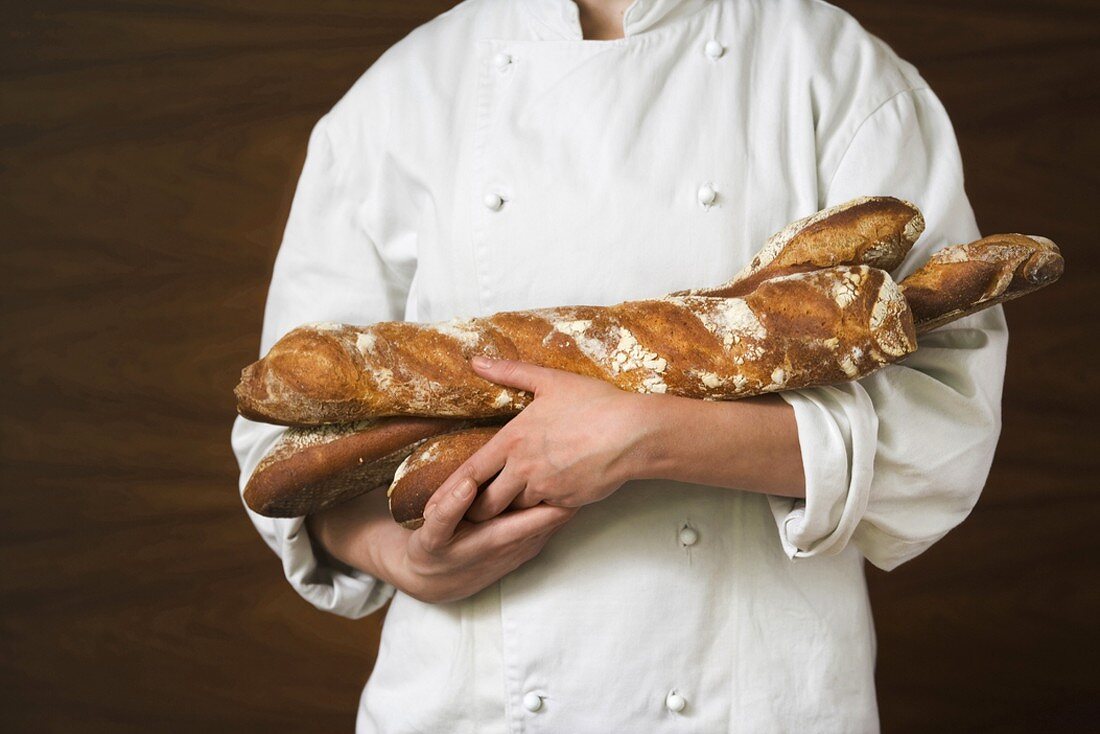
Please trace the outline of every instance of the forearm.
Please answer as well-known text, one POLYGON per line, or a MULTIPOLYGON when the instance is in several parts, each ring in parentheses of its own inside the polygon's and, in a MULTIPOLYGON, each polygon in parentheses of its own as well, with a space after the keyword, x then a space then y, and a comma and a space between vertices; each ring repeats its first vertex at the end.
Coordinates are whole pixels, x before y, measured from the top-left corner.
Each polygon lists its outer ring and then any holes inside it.
POLYGON ((384 490, 374 490, 349 501, 310 516, 307 520, 307 527, 317 549, 336 562, 374 576, 392 584, 391 575, 387 571, 381 557, 372 551, 382 546, 382 535, 389 535, 400 529, 390 516, 384 490))
POLYGON ((730 402, 714 402, 663 395, 645 395, 635 400, 636 424, 641 434, 631 455, 628 471, 631 479, 660 478, 793 497, 805 496, 805 480, 794 411, 784 400, 773 395, 730 402))

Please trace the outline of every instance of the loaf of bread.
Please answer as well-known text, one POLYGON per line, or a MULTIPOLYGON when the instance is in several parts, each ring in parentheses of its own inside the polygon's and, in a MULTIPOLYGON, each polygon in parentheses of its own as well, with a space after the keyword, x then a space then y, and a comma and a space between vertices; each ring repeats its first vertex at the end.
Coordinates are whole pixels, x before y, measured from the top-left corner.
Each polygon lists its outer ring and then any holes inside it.
POLYGON ((1044 237, 1015 234, 1000 234, 986 237, 971 243, 947 247, 933 254, 925 265, 902 281, 901 288, 912 311, 918 332, 923 333, 991 306, 1031 293, 1057 280, 1063 273, 1064 261, 1058 248, 1052 241, 1044 237))
POLYGON ((771 236, 746 267, 727 282, 719 286, 676 292, 671 295, 700 295, 722 297, 739 297, 751 292, 760 282, 777 276, 844 265, 866 265, 890 272, 899 266, 923 231, 925 223, 921 212, 911 203, 891 197, 863 197, 822 211, 797 221, 771 236))
POLYGON ((244 490, 244 499, 249 508, 262 515, 274 517, 295 517, 312 513, 380 486, 389 486, 398 465, 422 442, 431 436, 471 427, 472 421, 440 418, 413 417, 398 419, 382 419, 304 429, 289 429, 257 466, 244 490))
MULTIPOLYGON (((565 354, 574 361, 565 365, 521 351, 518 358, 604 379, 627 391, 667 393, 705 399, 729 399, 859 378, 913 351, 916 334, 898 288, 885 272, 864 266, 842 267, 775 277, 742 298, 681 296, 602 307, 551 308, 552 319, 538 312, 542 328, 527 339, 536 348, 565 354), (578 335, 599 341, 585 353, 575 344, 578 335)), ((379 477, 393 477, 394 469, 432 432, 459 430, 465 426, 454 422, 403 427, 402 418, 385 424, 394 437, 376 438, 374 424, 361 425, 351 432, 292 429, 278 451, 272 453, 255 472, 244 494, 250 507, 263 514, 281 516, 304 514, 378 486, 379 477), (304 449, 307 436, 325 438, 304 449)), ((399 491, 390 497, 415 521, 430 493, 423 485, 429 473, 417 473, 411 498, 399 491)), ((492 428, 469 434, 475 440, 491 436, 492 428)), ((468 368, 465 357, 455 358, 453 368, 468 368)), ((526 313, 510 318, 532 318, 526 313)))
POLYGON ((263 384, 263 390, 246 390, 247 396, 267 399, 246 402, 244 413, 282 422, 345 422, 392 415, 483 417, 513 414, 529 402, 530 393, 489 383, 473 371, 468 360, 476 354, 518 360, 602 379, 626 391, 664 393, 716 400, 859 378, 911 352, 916 345, 911 315, 898 287, 886 272, 865 266, 841 267, 774 277, 739 299, 687 295, 601 306, 570 306, 509 312, 430 325, 407 322, 385 322, 363 327, 336 325, 297 328, 277 343, 246 379, 246 384, 263 384))
MULTIPOLYGON (((719 400, 855 379, 902 357, 915 349, 915 330, 899 289, 885 272, 865 266, 842 267, 775 277, 742 298, 674 296, 607 307, 586 306, 507 313, 470 321, 468 333, 479 335, 476 350, 469 354, 452 343, 437 347, 430 357, 419 351, 424 332, 438 340, 431 327, 388 323, 386 363, 406 381, 405 389, 374 390, 371 399, 391 401, 382 410, 411 412, 413 407, 435 416, 418 421, 396 418, 317 428, 291 429, 255 470, 244 492, 249 508, 268 516, 298 516, 389 482, 397 465, 425 438, 468 426, 442 416, 485 418, 513 416, 530 400, 530 394, 489 383, 472 372, 467 359, 477 353, 513 358, 603 379, 625 390, 719 400), (446 376, 428 380, 426 374, 446 376)), ((367 332, 377 345, 382 337, 366 329, 343 327, 326 332, 350 346, 367 332)))
POLYGON ((500 425, 469 428, 433 437, 416 446, 394 472, 387 494, 391 514, 396 521, 406 528, 415 529, 423 523, 423 513, 427 502, 441 484, 460 466, 495 435, 500 430, 500 425))

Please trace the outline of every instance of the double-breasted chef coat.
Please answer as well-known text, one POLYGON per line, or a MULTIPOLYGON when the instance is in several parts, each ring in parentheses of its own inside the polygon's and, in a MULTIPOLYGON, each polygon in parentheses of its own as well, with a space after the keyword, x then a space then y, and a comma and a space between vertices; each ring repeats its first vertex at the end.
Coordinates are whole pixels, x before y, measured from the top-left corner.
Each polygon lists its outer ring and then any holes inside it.
MULTIPOLYGON (((723 282, 744 265, 770 234, 794 219, 858 196, 884 194, 912 200, 926 215, 927 229, 898 274, 908 274, 935 249, 980 236, 964 191, 960 154, 946 112, 918 72, 841 10, 814 0, 637 0, 626 13, 622 40, 583 40, 576 6, 567 0, 469 0, 411 33, 376 62, 314 129, 271 283, 260 353, 302 322, 436 321, 508 310, 571 304, 607 304, 723 282)), ((469 599, 449 604, 424 604, 365 574, 319 563, 301 520, 251 517, 297 591, 319 608, 354 618, 370 614, 392 598, 375 667, 361 699, 357 727, 364 732, 864 732, 878 729, 873 673, 875 643, 862 563, 890 569, 923 551, 969 514, 987 475, 996 442, 1007 332, 998 307, 921 338, 920 352, 857 383, 785 393, 795 410, 807 481, 805 501, 670 481, 635 481, 578 514, 534 560, 469 599)), ((283 429, 238 419, 232 435, 244 482, 283 429)))

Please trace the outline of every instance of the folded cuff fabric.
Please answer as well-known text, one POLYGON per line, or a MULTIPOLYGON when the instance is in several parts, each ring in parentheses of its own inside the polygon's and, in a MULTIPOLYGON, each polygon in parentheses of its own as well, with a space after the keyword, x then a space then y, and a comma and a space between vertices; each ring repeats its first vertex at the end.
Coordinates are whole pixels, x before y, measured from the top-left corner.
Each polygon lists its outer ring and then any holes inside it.
POLYGON ((867 506, 873 473, 874 449, 878 424, 873 404, 864 390, 855 384, 815 388, 779 393, 795 412, 806 483, 805 500, 769 496, 770 505, 776 520, 781 542, 786 553, 792 559, 840 552, 848 542, 863 516, 867 506))
MULTIPOLYGON (((355 569, 333 563, 317 555, 303 518, 266 518, 246 508, 250 518, 268 545, 281 559, 285 577, 299 594, 318 609, 353 619, 367 616, 382 607, 395 592, 394 587, 355 569)), ((241 492, 261 458, 269 451, 285 429, 280 427, 260 424, 238 416, 233 429, 233 443, 241 469, 241 492)))

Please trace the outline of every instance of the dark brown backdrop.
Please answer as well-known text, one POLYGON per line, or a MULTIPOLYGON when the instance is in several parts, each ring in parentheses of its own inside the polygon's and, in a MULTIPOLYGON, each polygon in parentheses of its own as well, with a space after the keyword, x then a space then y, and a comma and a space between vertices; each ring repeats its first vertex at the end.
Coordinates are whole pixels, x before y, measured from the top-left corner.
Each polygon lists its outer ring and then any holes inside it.
MULTIPOLYGON (((0 726, 6 730, 350 730, 358 693, 372 664, 381 616, 354 623, 315 611, 293 593, 239 506, 228 437, 236 372, 256 354, 264 293, 310 126, 383 50, 450 1, 153 0, 117 2, 38 0, 3 9, 0 45, 0 234, 3 257, 2 504, 0 508, 0 726)), ((1097 618, 1097 378, 1097 169, 1098 20, 1093 1, 850 0, 840 3, 920 68, 956 121, 966 163, 969 191, 984 231, 1017 230, 1049 235, 1064 246, 1069 270, 1061 285, 1007 309, 1012 333, 1002 441, 991 479, 973 517, 930 551, 892 574, 870 572, 879 632, 879 682, 884 726, 889 732, 1080 730, 1100 717, 1092 622, 1097 618)))

